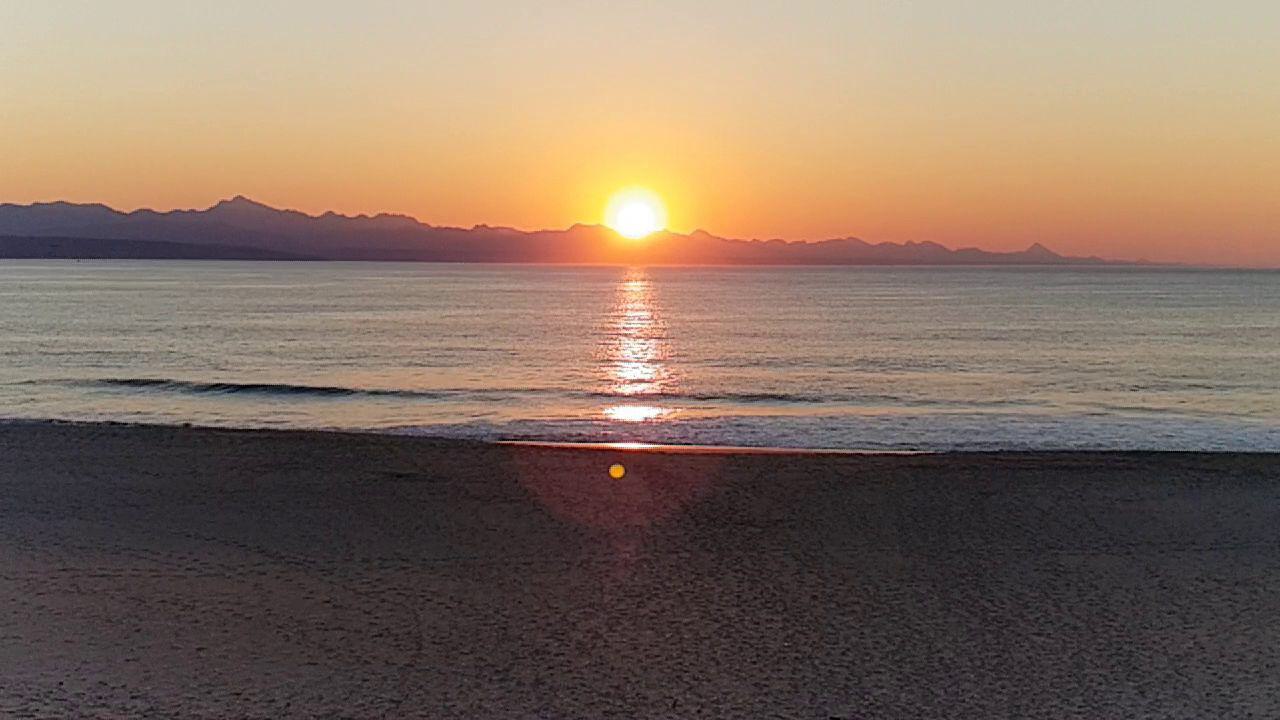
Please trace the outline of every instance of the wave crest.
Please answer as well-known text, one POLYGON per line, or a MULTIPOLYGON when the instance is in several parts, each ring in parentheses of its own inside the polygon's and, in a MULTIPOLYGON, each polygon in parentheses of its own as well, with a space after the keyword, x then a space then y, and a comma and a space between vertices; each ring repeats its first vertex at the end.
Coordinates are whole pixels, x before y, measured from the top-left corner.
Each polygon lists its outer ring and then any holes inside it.
POLYGON ((106 378, 92 381, 93 384, 110 387, 120 387, 203 394, 242 394, 335 397, 356 396, 375 397, 379 396, 423 398, 444 398, 446 393, 397 389, 366 389, 341 386, 307 385, 276 383, 201 382, 164 378, 106 378))

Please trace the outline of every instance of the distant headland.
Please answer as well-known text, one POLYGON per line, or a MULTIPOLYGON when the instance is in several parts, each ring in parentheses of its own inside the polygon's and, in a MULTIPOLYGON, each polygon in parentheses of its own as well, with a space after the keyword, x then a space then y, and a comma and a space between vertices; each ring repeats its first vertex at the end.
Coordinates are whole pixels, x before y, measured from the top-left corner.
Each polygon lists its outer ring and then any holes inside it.
POLYGON ((1094 265, 1111 263, 1100 258, 1063 256, 1037 243, 1017 252, 995 252, 974 248, 951 249, 933 242, 871 243, 852 236, 819 241, 745 240, 718 237, 699 230, 688 234, 660 231, 640 241, 626 239, 606 226, 578 224, 563 230, 526 231, 483 225, 466 228, 432 226, 403 215, 347 216, 329 212, 317 216, 276 208, 239 196, 200 210, 122 212, 100 204, 68 203, 0 204, 0 258, 140 258, 235 259, 686 265, 1094 265))

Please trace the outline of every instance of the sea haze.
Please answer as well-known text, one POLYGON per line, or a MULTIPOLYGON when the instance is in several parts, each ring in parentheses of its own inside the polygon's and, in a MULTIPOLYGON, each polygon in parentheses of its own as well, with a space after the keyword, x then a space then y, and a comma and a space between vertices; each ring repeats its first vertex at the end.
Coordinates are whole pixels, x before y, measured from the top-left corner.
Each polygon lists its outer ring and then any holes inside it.
POLYGON ((260 427, 361 429, 473 438, 650 442, 867 449, 1028 449, 1075 448, 1280 450, 1280 272, 1139 268, 642 268, 313 262, 111 261, 7 261, 0 264, 0 415, 9 418, 49 418, 260 427))

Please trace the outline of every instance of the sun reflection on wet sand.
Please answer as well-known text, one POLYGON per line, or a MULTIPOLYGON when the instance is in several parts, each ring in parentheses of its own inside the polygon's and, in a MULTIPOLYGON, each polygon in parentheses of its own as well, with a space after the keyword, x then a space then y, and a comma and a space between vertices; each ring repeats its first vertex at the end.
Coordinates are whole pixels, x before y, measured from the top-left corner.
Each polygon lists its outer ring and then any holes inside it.
POLYGON ((671 409, 638 401, 667 391, 672 380, 665 362, 669 349, 665 336, 665 325, 659 316, 650 279, 646 271, 638 268, 628 270, 618 287, 609 329, 611 339, 604 354, 604 373, 607 394, 637 398, 637 402, 611 405, 602 410, 606 418, 624 422, 643 422, 657 419, 670 413, 671 409))

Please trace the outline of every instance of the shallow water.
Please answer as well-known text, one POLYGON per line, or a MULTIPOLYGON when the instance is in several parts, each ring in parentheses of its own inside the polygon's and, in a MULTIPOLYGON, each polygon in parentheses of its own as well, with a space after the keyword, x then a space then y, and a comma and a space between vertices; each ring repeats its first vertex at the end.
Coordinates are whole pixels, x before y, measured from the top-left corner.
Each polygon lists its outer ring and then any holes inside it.
POLYGON ((1280 272, 1105 268, 601 268, 468 265, 131 261, 0 262, 0 416, 15 418, 101 419, 236 426, 378 429, 478 438, 654 442, 842 448, 947 449, 1087 448, 1280 450, 1280 272))

